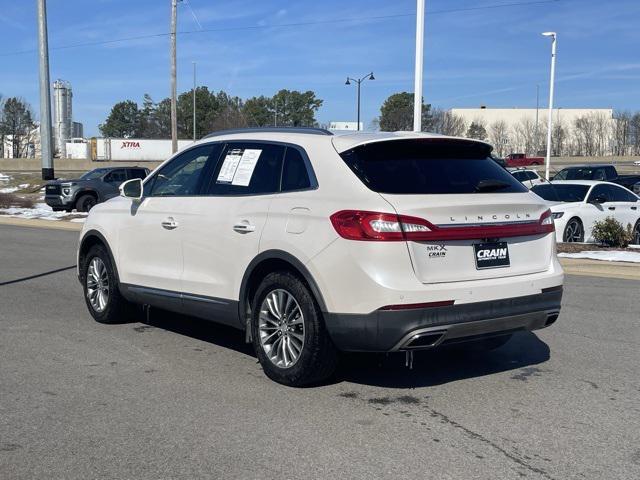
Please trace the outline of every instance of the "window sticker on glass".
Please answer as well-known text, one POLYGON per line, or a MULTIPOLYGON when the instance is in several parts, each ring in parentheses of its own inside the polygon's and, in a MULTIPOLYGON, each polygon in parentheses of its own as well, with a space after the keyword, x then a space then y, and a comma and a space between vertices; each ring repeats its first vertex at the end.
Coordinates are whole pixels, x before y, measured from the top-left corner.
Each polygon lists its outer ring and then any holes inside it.
POLYGON ((238 149, 235 149, 228 152, 221 167, 216 183, 231 183, 234 177, 239 163, 242 157, 242 150, 238 149))
POLYGON ((262 151, 259 149, 246 149, 242 155, 231 184, 235 185, 242 186, 247 186, 249 185, 255 168, 262 151))

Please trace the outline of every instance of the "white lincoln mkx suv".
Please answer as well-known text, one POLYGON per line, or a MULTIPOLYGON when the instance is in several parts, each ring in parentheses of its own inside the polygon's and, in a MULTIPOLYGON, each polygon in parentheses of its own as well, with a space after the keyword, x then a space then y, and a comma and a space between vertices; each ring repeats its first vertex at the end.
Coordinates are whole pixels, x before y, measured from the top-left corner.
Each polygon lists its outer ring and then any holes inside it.
POLYGON ((305 385, 326 379, 335 369, 339 351, 407 352, 470 340, 492 349, 504 344, 513 332, 545 328, 558 318, 562 294, 563 272, 556 257, 554 222, 544 202, 488 157, 492 146, 479 141, 416 133, 367 133, 336 135, 321 129, 249 129, 214 133, 173 156, 143 180, 133 179, 121 185, 121 196, 93 208, 82 230, 78 252, 78 272, 90 313, 100 323, 120 322, 130 317, 135 305, 146 305, 223 323, 245 330, 268 377, 287 385, 305 385))

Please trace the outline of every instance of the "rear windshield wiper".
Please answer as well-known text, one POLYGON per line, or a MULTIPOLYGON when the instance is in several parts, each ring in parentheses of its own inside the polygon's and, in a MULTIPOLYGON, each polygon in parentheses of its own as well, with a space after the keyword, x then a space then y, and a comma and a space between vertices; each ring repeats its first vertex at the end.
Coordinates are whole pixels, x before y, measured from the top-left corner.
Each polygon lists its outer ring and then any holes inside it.
POLYGON ((497 180, 489 179, 491 180, 483 180, 479 181, 475 188, 475 192, 490 192, 504 189, 510 187, 511 185, 505 182, 497 180))

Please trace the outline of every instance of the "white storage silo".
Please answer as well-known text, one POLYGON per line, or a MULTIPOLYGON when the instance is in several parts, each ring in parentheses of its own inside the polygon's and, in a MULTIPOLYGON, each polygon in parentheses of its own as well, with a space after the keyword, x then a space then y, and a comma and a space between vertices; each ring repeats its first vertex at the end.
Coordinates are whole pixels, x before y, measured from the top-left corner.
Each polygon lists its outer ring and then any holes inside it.
POLYGON ((57 80, 53 83, 54 95, 54 135, 56 148, 61 158, 66 157, 66 143, 72 136, 73 129, 72 112, 72 91, 70 83, 62 80, 57 80))

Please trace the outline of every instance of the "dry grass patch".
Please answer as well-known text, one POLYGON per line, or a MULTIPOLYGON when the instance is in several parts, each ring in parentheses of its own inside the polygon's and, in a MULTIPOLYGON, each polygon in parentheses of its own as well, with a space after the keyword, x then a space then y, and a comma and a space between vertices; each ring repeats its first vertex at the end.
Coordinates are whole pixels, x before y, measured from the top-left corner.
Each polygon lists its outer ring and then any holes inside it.
POLYGON ((13 207, 20 208, 34 208, 34 201, 31 199, 16 195, 12 193, 0 193, 0 208, 9 208, 13 207))

